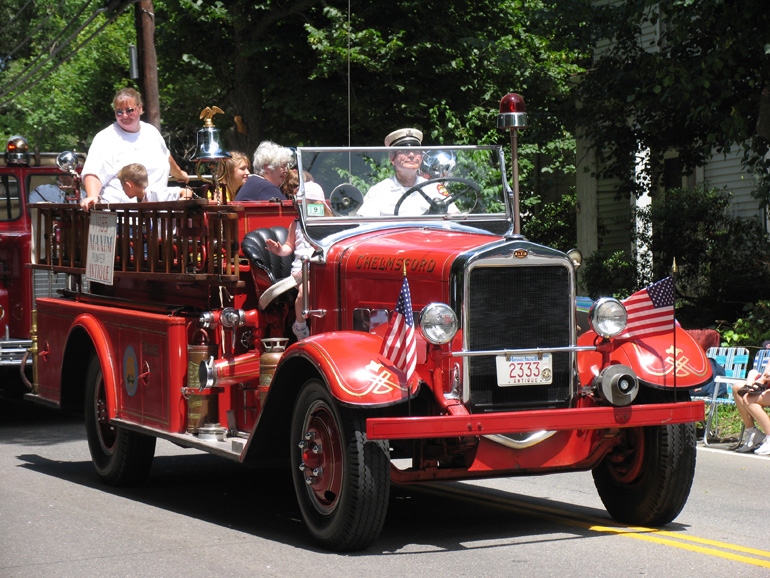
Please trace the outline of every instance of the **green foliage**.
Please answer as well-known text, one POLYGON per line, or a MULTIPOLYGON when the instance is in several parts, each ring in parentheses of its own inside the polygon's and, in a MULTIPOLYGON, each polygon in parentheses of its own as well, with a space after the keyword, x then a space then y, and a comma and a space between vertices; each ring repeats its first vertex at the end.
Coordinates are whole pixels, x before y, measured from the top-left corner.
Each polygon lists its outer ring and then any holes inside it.
POLYGON ((715 319, 734 319, 745 303, 770 297, 770 244, 758 221, 735 218, 728 211, 730 195, 724 191, 700 189, 674 189, 657 196, 649 208, 638 211, 637 216, 644 225, 638 240, 655 256, 652 278, 643 280, 647 282, 667 276, 675 258, 677 265, 677 289, 681 304, 680 317, 704 320, 708 326, 715 319))
POLYGON ((562 196, 559 201, 544 203, 537 213, 528 217, 523 224, 523 233, 530 240, 565 252, 576 247, 577 232, 576 228, 575 193, 569 193, 562 196))
POLYGON ((89 14, 77 15, 83 3, 72 1, 57 4, 57 10, 48 18, 48 9, 53 9, 53 4, 36 14, 34 18, 24 20, 26 34, 36 31, 28 45, 27 56, 13 59, 6 68, 0 72, 0 93, 8 93, 0 97, 0 135, 21 134, 27 138, 31 146, 40 150, 54 151, 68 149, 86 150, 92 135, 112 121, 111 100, 117 88, 127 85, 128 45, 135 42, 133 20, 126 14, 119 17, 114 24, 106 27, 89 42, 76 49, 105 23, 106 15, 98 16, 65 48, 49 59, 43 58, 39 51, 49 46, 51 39, 60 33, 65 38, 76 30, 89 14), (25 81, 28 71, 44 63, 39 72, 48 75, 41 83, 33 84, 40 75, 34 75, 25 81), (44 25, 32 27, 36 18, 40 18, 44 25), (55 66, 71 53, 72 57, 59 66, 55 66))
MULTIPOLYGON (((463 0, 449 3, 432 0, 398 0, 388 3, 339 0, 252 1, 154 0, 162 131, 182 168, 192 169, 187 159, 195 146, 200 110, 216 104, 226 112, 214 118, 227 148, 251 153, 262 139, 271 139, 286 145, 379 145, 387 132, 407 124, 424 130, 426 143, 508 143, 509 133, 494 127, 500 98, 512 90, 523 95, 528 103, 529 127, 520 133, 522 195, 532 212, 540 198, 558 199, 542 194, 551 176, 569 175, 564 160, 574 156, 574 140, 564 122, 573 109, 571 78, 580 73, 590 50, 584 31, 542 0, 463 0), (524 159, 533 150, 541 160, 524 159)), ((109 105, 116 88, 127 85, 128 45, 135 42, 133 6, 39 85, 25 92, 0 109, 0 131, 22 133, 44 149, 86 148, 93 135, 111 120, 109 105)), ((20 68, 36 56, 84 3, 66 0, 62 12, 41 28, 36 42, 9 64, 20 68)), ((58 5, 55 0, 38 0, 36 11, 9 41, 42 22, 48 8, 58 5)), ((80 35, 78 41, 104 22, 102 15, 80 35)), ((17 10, 23 0, 9 0, 0 10, 17 10)), ((0 91, 9 77, 7 69, 0 72, 0 91)))
POLYGON ((644 262, 636 262, 625 253, 606 254, 599 252, 589 257, 582 273, 582 282, 588 294, 593 297, 610 294, 623 297, 671 273, 672 264, 676 259, 677 317, 682 323, 694 327, 713 326, 715 318, 730 322, 737 317, 745 304, 770 298, 770 243, 758 222, 734 217, 728 212, 729 194, 719 190, 695 189, 674 189, 657 196, 650 207, 636 212, 639 233, 637 239, 644 262), (655 255, 654 263, 649 262, 649 255, 655 255))
POLYGON ((607 296, 623 299, 627 297, 636 289, 638 284, 637 275, 637 264, 627 253, 618 251, 613 253, 598 251, 585 258, 581 273, 581 288, 586 295, 594 299, 607 296))
POLYGON ((724 342, 730 346, 750 346, 755 347, 770 339, 770 301, 763 300, 755 303, 749 303, 744 308, 741 317, 731 324, 724 324, 719 327, 724 342))
MULTIPOLYGON (((739 2, 720 0, 673 0, 663 3, 651 0, 597 3, 589 7, 579 17, 593 33, 592 46, 604 46, 591 72, 583 76, 577 90, 583 104, 579 121, 597 147, 602 176, 621 179, 624 191, 641 194, 645 180, 655 183, 662 172, 666 151, 676 150, 685 168, 693 169, 715 152, 724 152, 736 145, 744 148, 746 166, 761 175, 768 175, 766 154, 770 140, 766 114, 770 113, 770 61, 767 56, 770 15, 765 0, 746 0, 739 2), (641 179, 635 178, 636 154, 638 150, 650 150, 650 158, 641 179)), ((756 193, 767 202, 770 190, 765 183, 756 193)))

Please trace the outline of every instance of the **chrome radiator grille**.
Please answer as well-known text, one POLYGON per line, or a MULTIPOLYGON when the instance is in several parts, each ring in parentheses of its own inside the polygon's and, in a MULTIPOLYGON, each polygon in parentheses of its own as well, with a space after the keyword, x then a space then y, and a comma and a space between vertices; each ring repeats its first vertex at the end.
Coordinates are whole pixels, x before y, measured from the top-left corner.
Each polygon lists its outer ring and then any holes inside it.
MULTIPOLYGON (((467 311, 466 344, 470 351, 546 347, 561 347, 570 345, 571 326, 574 316, 570 276, 566 266, 489 267, 475 267, 470 273, 468 293, 465 298, 467 311)), ((570 398, 572 356, 568 353, 553 353, 554 378, 551 385, 498 387, 494 357, 468 357, 470 385, 470 403, 474 411, 495 411, 511 409, 543 408, 563 406, 570 398)))

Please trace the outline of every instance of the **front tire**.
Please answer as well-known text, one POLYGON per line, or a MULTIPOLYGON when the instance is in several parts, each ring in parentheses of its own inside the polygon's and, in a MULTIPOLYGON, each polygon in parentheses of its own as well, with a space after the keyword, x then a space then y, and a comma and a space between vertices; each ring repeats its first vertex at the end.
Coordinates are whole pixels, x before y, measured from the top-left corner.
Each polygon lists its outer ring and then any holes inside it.
POLYGON ((686 503, 693 481, 696 458, 696 431, 694 423, 624 429, 625 440, 593 470, 593 478, 600 497, 610 515, 619 522, 636 525, 660 526, 671 522, 680 512, 686 503))
POLYGON ((385 520, 390 491, 390 466, 387 443, 383 441, 368 441, 365 432, 365 418, 361 411, 339 407, 325 386, 318 379, 311 379, 303 387, 295 403, 291 426, 290 447, 293 479, 299 506, 305 523, 313 537, 325 547, 336 551, 351 551, 365 548, 378 537, 385 520))
POLYGON ((94 466, 100 479, 105 483, 116 486, 134 486, 142 484, 149 473, 154 456, 155 446, 155 438, 112 425, 109 420, 103 372, 97 355, 93 355, 89 363, 86 380, 85 421, 88 444, 94 466))

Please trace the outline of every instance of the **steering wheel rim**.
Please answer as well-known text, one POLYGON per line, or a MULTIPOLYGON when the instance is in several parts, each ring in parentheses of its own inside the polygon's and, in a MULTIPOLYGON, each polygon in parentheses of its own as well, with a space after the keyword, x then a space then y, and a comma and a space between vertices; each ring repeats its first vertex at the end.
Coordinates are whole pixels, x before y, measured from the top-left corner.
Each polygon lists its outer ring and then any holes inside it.
MULTIPOLYGON (((475 208, 479 201, 480 195, 480 189, 474 182, 464 178, 458 177, 438 177, 436 178, 428 179, 411 187, 404 192, 396 203, 394 210, 394 216, 398 216, 400 207, 407 197, 415 193, 419 193, 428 203, 429 207, 428 211, 422 214, 447 214, 449 206, 461 197, 460 193, 450 195, 444 199, 433 199, 422 189, 427 186, 441 182, 458 182, 463 184, 469 189, 474 191, 474 204, 470 212, 475 208)), ((464 188, 462 192, 467 191, 464 188)))

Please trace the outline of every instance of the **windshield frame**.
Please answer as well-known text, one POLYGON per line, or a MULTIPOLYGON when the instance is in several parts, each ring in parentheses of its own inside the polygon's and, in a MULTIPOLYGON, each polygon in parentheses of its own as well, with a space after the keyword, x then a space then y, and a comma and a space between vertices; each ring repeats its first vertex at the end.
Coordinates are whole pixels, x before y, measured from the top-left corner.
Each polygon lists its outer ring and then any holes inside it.
MULTIPOLYGON (((326 248, 337 239, 365 231, 399 227, 430 227, 478 232, 474 226, 496 222, 509 236, 513 228, 513 192, 507 179, 504 149, 503 145, 448 145, 434 146, 427 145, 414 148, 424 151, 489 151, 499 164, 502 189, 502 202, 505 212, 487 213, 455 213, 411 216, 407 215, 369 217, 356 215, 338 216, 308 216, 307 199, 304 194, 305 182, 303 171, 312 172, 312 168, 306 165, 311 159, 316 160, 320 154, 343 153, 351 156, 366 153, 386 155, 393 152, 393 147, 297 147, 295 153, 299 183, 298 194, 295 200, 303 230, 309 242, 317 248, 326 248), (318 234, 320 230, 327 231, 322 235, 318 234)), ((332 191, 324 191, 328 202, 332 191)), ((481 231, 488 233, 488 227, 481 227, 481 231)))

